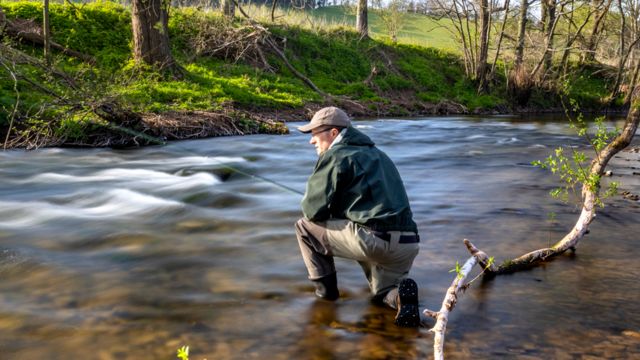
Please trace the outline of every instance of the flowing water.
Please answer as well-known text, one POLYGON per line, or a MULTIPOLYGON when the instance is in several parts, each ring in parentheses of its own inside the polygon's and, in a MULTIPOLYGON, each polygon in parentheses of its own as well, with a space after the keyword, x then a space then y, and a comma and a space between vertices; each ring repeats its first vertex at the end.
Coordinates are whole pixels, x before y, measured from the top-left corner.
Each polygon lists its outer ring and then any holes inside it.
MULTIPOLYGON (((0 359, 172 359, 181 345, 190 345, 192 359, 411 359, 431 357, 433 339, 427 329, 398 329, 392 323, 394 312, 369 304, 366 282, 357 263, 337 261, 342 299, 335 304, 316 301, 309 286, 292 226, 300 215, 300 195, 259 178, 266 178, 301 192, 317 158, 307 136, 294 131, 290 135, 234 137, 177 142, 161 147, 120 150, 98 149, 45 149, 31 152, 7 151, 0 154, 0 359)), ((366 133, 396 162, 405 183, 423 241, 411 275, 419 283, 421 307, 437 310, 454 275, 448 271, 469 257, 461 240, 466 237, 499 261, 548 245, 563 236, 577 218, 576 206, 563 204, 547 196, 556 181, 544 171, 529 165, 532 160, 545 158, 557 145, 569 143, 582 150, 588 148, 564 123, 503 117, 481 118, 450 117, 404 120, 359 121, 356 126, 366 133)), ((445 351, 448 358, 588 359, 603 358, 638 358, 640 354, 640 249, 640 203, 617 195, 600 213, 574 255, 566 254, 545 265, 489 281, 478 280, 465 292, 449 320, 445 351)), ((622 188, 640 194, 640 154, 627 152, 615 159, 612 169, 622 188)))

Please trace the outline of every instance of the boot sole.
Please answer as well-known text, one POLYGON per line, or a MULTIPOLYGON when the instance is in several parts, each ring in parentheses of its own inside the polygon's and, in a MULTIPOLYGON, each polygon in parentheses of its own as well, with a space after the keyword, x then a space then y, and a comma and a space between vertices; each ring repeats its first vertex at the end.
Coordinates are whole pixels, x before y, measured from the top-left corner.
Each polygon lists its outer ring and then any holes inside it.
POLYGON ((394 323, 400 327, 419 327, 420 325, 419 307, 418 300, 418 288, 415 281, 407 278, 401 281, 398 287, 398 311, 394 323))

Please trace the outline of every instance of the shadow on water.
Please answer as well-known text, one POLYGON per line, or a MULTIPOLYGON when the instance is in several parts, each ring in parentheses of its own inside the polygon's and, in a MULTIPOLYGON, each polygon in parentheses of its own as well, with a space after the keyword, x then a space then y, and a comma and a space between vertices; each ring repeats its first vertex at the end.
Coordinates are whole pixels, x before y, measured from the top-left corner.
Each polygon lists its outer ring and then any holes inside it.
MULTIPOLYGON (((287 136, 260 136, 207 139, 172 143, 164 147, 124 150, 47 149, 35 152, 1 152, 0 193, 0 357, 11 359, 123 359, 172 358, 177 348, 189 344, 192 359, 408 359, 429 358, 433 343, 427 329, 397 329, 393 324, 394 311, 370 305, 367 286, 358 264, 337 260, 341 298, 336 304, 316 301, 300 257, 292 226, 300 215, 300 194, 317 158, 305 135, 294 132, 287 136), (282 184, 295 192, 227 169, 226 165, 282 184)), ((423 241, 411 275, 420 285, 421 308, 438 309, 453 275, 448 271, 469 256, 461 241, 466 237, 499 261, 554 243, 567 232, 577 217, 576 209, 551 200, 547 194, 556 184, 545 172, 529 165, 532 160, 545 158, 557 145, 568 143, 583 151, 589 149, 563 122, 532 119, 451 117, 416 120, 374 120, 355 123, 399 164, 423 241)), ((640 231, 640 204, 627 198, 615 197, 599 214, 574 256, 567 254, 525 272, 475 282, 464 294, 449 320, 445 352, 448 358, 560 358, 634 358, 640 351, 640 311, 636 297, 640 293, 637 236, 640 231)), ((637 153, 627 153, 612 162, 613 180, 621 180, 623 189, 640 194, 637 153)))

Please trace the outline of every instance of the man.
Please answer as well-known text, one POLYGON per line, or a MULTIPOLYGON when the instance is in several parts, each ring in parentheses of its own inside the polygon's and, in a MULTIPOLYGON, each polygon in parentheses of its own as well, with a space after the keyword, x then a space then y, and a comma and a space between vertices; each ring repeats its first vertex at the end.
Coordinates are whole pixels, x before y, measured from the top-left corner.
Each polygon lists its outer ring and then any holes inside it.
POLYGON ((314 145, 319 156, 314 170, 308 181, 302 204, 303 216, 296 224, 296 233, 310 280, 315 284, 317 297, 332 301, 339 298, 334 256, 356 260, 361 266, 367 278, 374 302, 383 303, 397 310, 395 325, 406 327, 416 327, 420 325, 418 302, 418 290, 415 281, 406 277, 419 250, 419 238, 404 186, 396 167, 386 155, 376 147, 369 137, 352 127, 348 115, 338 107, 329 107, 319 110, 308 124, 297 128, 304 133, 311 133, 310 143, 314 145))

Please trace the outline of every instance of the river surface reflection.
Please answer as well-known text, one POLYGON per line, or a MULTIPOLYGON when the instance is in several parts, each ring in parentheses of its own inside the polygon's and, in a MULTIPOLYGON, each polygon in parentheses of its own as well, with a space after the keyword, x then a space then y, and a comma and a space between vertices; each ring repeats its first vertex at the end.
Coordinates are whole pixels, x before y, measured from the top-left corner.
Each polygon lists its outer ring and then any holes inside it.
MULTIPOLYGON (((392 325, 393 312, 369 304, 366 284, 358 264, 345 261, 337 262, 343 298, 335 304, 314 301, 293 231, 301 196, 258 178, 266 178, 302 192, 317 157, 306 135, 293 131, 290 135, 216 138, 172 143, 167 146, 125 150, 45 149, 31 152, 9 151, 0 154, 0 357, 8 359, 171 359, 179 346, 190 345, 192 359, 413 359, 430 357, 433 341, 427 330, 398 329, 392 325), (228 167, 259 176, 249 177, 228 167)), ((547 196, 555 181, 545 171, 529 166, 530 161, 546 157, 558 145, 566 142, 586 150, 585 144, 563 122, 523 120, 506 117, 480 118, 451 117, 407 120, 360 121, 355 124, 394 159, 405 182, 423 241, 411 276, 419 283, 422 308, 438 309, 453 275, 448 271, 468 257, 461 240, 466 237, 500 261, 549 244, 563 236, 577 218, 576 210, 547 196)), ((576 252, 532 270, 473 284, 450 317, 445 351, 449 358, 558 358, 636 358, 640 353, 640 268, 638 244, 640 203, 617 196, 602 210, 576 252)), ((614 180, 622 180, 621 188, 640 193, 640 154, 627 152, 613 162, 614 180)))

